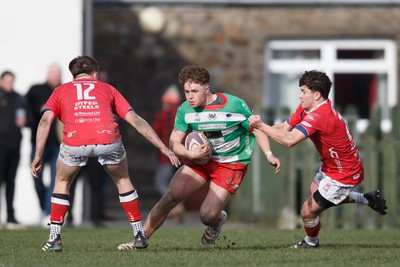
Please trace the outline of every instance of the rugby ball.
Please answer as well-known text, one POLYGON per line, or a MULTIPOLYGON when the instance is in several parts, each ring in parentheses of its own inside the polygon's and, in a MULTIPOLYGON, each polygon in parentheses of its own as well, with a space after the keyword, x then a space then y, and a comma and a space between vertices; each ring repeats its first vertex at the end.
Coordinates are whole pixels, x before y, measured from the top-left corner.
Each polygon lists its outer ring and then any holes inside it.
MULTIPOLYGON (((206 144, 210 141, 208 139, 203 133, 199 132, 191 132, 186 136, 185 143, 185 147, 190 151, 194 151, 198 149, 200 145, 206 144)), ((193 160, 193 162, 197 164, 202 165, 206 164, 209 161, 207 160, 193 160)), ((210 157, 208 158, 211 158, 211 154, 210 152, 210 157)))

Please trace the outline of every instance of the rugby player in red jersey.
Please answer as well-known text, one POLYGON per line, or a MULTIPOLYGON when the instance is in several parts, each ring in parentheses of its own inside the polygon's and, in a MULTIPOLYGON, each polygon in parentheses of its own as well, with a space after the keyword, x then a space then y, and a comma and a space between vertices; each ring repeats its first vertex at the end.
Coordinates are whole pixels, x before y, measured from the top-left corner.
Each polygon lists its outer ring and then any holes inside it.
POLYGON ((57 171, 55 184, 51 200, 50 232, 48 241, 42 247, 42 251, 62 251, 61 238, 60 234, 62 225, 69 206, 69 191, 72 181, 82 166, 85 166, 89 157, 97 157, 99 162, 108 172, 118 188, 120 202, 133 228, 134 242, 136 248, 147 248, 147 242, 145 234, 142 228, 141 217, 137 193, 129 177, 126 154, 114 113, 126 121, 165 155, 167 156, 173 165, 178 166, 180 162, 173 152, 166 147, 148 123, 136 113, 128 102, 115 88, 108 84, 97 80, 99 66, 96 60, 88 56, 80 56, 73 59, 69 64, 69 69, 73 77, 73 81, 63 84, 55 89, 42 110, 42 117, 39 123, 36 140, 36 153, 31 165, 31 173, 36 178, 43 167, 41 160, 51 125, 55 118, 59 118, 64 125, 63 138, 57 163, 57 171))
POLYGON ((301 210, 301 217, 303 221, 306 237, 298 243, 291 247, 296 248, 319 248, 318 234, 321 227, 320 214, 328 208, 346 203, 357 203, 367 205, 382 215, 387 213, 386 201, 381 196, 379 190, 367 193, 358 193, 353 190, 364 180, 364 169, 354 139, 344 119, 333 107, 328 97, 332 83, 326 74, 318 71, 307 71, 299 78, 300 94, 300 104, 295 112, 290 116, 289 120, 274 126, 269 126, 263 123, 259 115, 254 115, 249 118, 252 127, 259 129, 281 145, 291 147, 308 138, 313 142, 320 155, 322 164, 319 170, 310 186, 310 195, 304 203, 301 210))

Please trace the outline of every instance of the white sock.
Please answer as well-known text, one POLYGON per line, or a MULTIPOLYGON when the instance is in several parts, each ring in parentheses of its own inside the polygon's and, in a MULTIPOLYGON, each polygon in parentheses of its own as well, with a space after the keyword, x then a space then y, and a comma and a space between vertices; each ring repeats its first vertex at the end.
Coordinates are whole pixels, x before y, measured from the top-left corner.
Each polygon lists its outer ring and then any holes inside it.
POLYGON ((349 199, 354 200, 355 200, 355 202, 359 204, 368 205, 369 203, 369 201, 365 198, 363 193, 353 192, 352 191, 349 195, 349 199))
POLYGON ((307 243, 314 246, 317 245, 317 244, 319 240, 318 236, 316 237, 312 237, 306 236, 304 239, 307 243))
POLYGON ((52 241, 56 239, 58 234, 60 234, 61 230, 61 225, 57 224, 50 224, 50 228, 49 241, 52 241))
POLYGON ((134 236, 135 236, 140 232, 144 237, 144 232, 142 227, 142 223, 140 219, 139 221, 131 222, 132 227, 134 236))

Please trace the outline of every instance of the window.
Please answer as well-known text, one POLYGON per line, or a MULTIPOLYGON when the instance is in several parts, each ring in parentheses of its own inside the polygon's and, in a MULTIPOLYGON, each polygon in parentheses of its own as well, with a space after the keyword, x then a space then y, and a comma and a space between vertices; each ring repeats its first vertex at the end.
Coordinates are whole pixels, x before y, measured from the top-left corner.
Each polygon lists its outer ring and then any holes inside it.
POLYGON ((298 79, 305 70, 317 70, 325 72, 331 79, 333 83, 329 97, 333 102, 335 106, 344 111, 348 108, 356 107, 358 118, 367 122, 371 115, 371 107, 376 104, 382 108, 382 120, 390 120, 390 109, 397 104, 396 77, 396 49, 395 42, 391 40, 272 40, 266 43, 266 54, 265 91, 262 105, 267 109, 272 110, 278 120, 287 119, 287 112, 293 112, 299 104, 298 96, 299 94, 298 79))

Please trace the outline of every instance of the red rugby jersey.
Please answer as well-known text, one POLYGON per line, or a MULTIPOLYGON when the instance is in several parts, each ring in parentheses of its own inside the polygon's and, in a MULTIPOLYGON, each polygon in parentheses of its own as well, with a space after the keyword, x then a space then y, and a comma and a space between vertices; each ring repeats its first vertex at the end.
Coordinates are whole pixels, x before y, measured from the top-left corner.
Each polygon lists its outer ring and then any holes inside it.
POLYGON ((290 116, 288 123, 293 127, 301 131, 303 134, 311 139, 319 153, 322 164, 321 169, 324 173, 333 179, 341 183, 355 185, 360 183, 364 179, 363 166, 353 137, 346 123, 340 114, 332 106, 330 100, 327 100, 307 112, 299 105, 295 113, 290 116))
POLYGON ((63 84, 55 89, 42 110, 42 112, 49 110, 53 111, 56 117, 59 117, 64 126, 63 137, 63 143, 72 146, 77 146, 95 144, 109 144, 121 139, 119 128, 114 118, 114 112, 123 119, 132 108, 125 98, 112 86, 108 84, 92 78, 82 78, 63 84))

